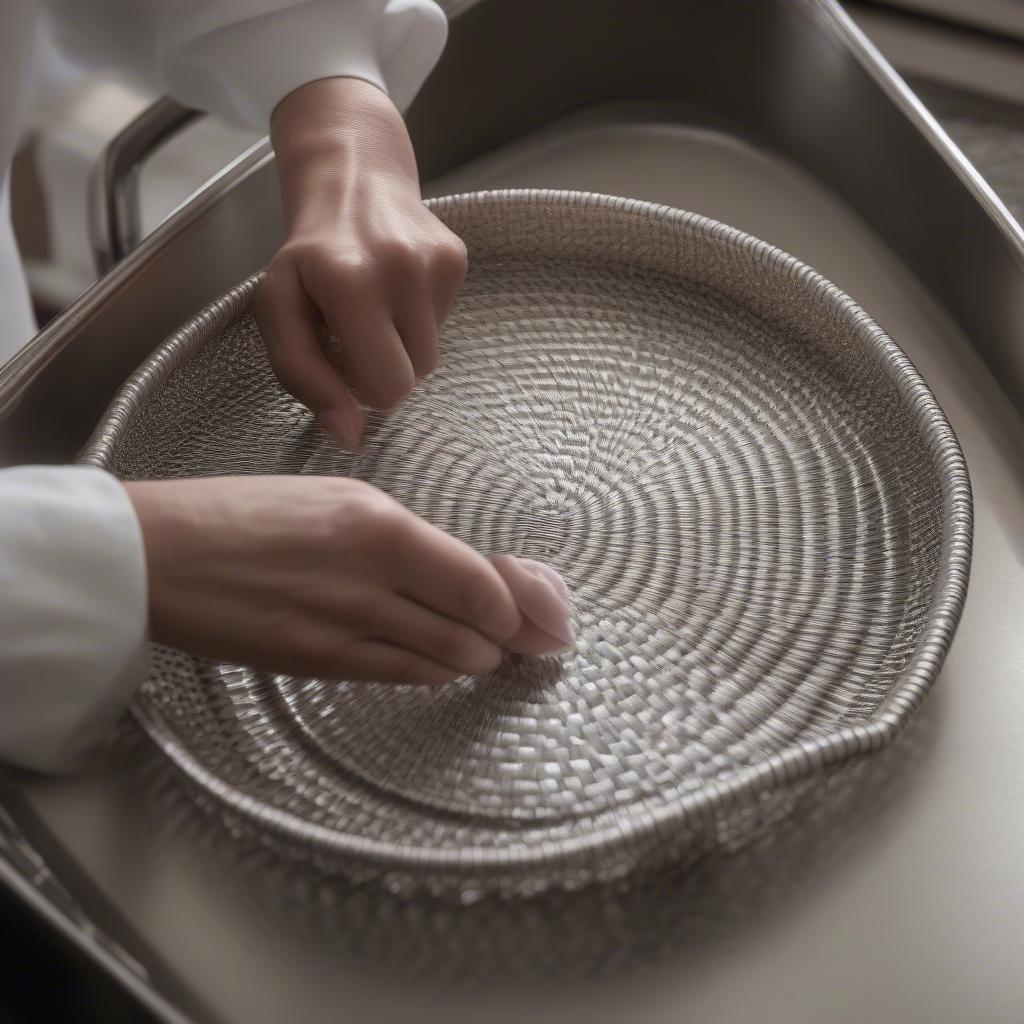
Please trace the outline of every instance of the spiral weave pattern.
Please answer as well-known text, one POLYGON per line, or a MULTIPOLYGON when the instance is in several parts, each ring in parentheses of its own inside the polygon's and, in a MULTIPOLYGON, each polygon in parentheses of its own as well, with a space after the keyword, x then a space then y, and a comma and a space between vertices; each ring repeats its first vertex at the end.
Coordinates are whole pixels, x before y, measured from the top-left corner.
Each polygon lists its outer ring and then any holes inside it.
POLYGON ((472 269, 441 341, 440 367, 395 414, 372 418, 357 455, 340 452, 274 381, 247 306, 254 283, 246 282, 169 341, 125 387, 85 455, 128 479, 242 472, 341 474, 365 479, 484 553, 514 553, 548 562, 565 577, 573 594, 579 639, 574 651, 557 659, 511 659, 493 676, 428 689, 274 677, 158 649, 136 714, 186 774, 240 819, 352 870, 524 889, 610 877, 731 828, 755 806, 770 816, 770 795, 832 762, 879 747, 894 735, 936 674, 960 613, 969 561, 970 497, 963 459, 948 424, 909 362, 852 302, 808 269, 758 241, 710 221, 641 203, 564 193, 487 193, 434 202, 434 209, 469 245, 472 269))

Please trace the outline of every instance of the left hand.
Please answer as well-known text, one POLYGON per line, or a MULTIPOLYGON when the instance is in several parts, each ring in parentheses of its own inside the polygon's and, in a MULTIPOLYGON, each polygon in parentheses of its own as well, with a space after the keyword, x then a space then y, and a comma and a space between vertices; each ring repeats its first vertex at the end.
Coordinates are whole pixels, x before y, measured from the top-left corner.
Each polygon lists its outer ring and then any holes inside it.
POLYGON ((450 311, 467 269, 465 245, 422 205, 415 156, 401 116, 383 92, 359 79, 333 78, 310 83, 285 98, 274 111, 270 129, 281 185, 287 236, 257 294, 255 311, 272 367, 284 387, 307 406, 338 441, 351 450, 358 445, 364 422, 358 399, 381 412, 397 406, 436 365, 438 330, 450 311), (341 341, 342 369, 355 395, 329 361, 326 350, 328 334, 341 341))

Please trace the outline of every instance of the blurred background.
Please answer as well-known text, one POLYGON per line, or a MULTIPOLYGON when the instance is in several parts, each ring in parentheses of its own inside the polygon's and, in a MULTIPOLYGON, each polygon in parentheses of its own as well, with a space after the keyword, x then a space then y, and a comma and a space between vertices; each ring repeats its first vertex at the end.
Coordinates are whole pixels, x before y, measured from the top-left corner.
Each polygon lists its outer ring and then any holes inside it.
MULTIPOLYGON (((31 103, 21 145, 12 168, 12 215, 40 325, 62 309, 94 281, 98 273, 90 233, 95 168, 106 146, 134 119, 160 97, 103 74, 87 73, 66 59, 46 33, 44 22, 36 35, 37 44, 33 59, 31 103)), ((205 117, 159 148, 140 171, 139 189, 143 230, 150 230, 228 163, 258 140, 258 136, 205 117)))
MULTIPOLYGON (((12 173, 12 214, 41 324, 65 306, 98 276, 89 226, 93 210, 92 175, 105 146, 158 97, 99 74, 86 74, 68 62, 42 32, 34 59, 33 98, 22 144, 12 173)), ((1024 69, 1018 44, 1024 41, 1024 4, 1019 0, 886 0, 846 5, 877 46, 927 98, 938 95, 943 112, 958 114, 948 129, 984 171, 1008 205, 1019 209, 1024 191, 1024 69), (995 131, 980 132, 963 121, 992 126, 995 131)), ((142 230, 150 230, 202 185, 256 141, 257 136, 203 117, 167 141, 142 165, 139 182, 142 230)), ((448 8, 466 6, 464 0, 449 0, 448 8)))

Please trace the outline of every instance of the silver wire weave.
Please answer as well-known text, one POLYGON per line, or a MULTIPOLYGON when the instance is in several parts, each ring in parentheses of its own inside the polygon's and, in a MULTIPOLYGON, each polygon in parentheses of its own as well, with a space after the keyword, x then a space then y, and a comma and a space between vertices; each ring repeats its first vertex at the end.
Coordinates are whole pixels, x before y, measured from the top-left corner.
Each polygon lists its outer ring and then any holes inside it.
POLYGON ((566 578, 574 596, 579 638, 575 651, 559 659, 511 659, 497 674, 437 689, 289 679, 157 649, 134 713, 164 752, 233 823, 359 877, 381 873, 396 883, 523 892, 622 876, 643 863, 675 856, 785 813, 787 789, 835 764, 880 748, 895 737, 934 680, 956 629, 969 573, 972 509, 967 471, 958 443, 929 390, 904 355, 853 301, 801 263, 758 240, 698 216, 630 200, 566 192, 508 191, 444 198, 428 205, 468 243, 472 269, 441 339, 440 367, 395 414, 371 419, 364 445, 355 457, 338 450, 274 380, 248 308, 258 277, 242 283, 166 341, 123 387, 82 457, 127 479, 234 473, 315 473, 360 476, 485 553, 506 552, 546 560, 566 578))

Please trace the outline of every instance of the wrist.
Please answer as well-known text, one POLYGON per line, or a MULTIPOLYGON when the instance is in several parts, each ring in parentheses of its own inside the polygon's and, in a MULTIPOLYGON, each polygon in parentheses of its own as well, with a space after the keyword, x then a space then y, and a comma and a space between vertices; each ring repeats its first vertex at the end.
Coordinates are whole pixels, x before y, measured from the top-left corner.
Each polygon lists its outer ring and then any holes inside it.
POLYGON ((174 487, 154 482, 125 482, 123 486, 133 506, 142 536, 147 570, 148 629, 150 639, 156 642, 166 642, 164 616, 161 610, 161 596, 167 588, 168 567, 174 563, 175 558, 170 521, 173 517, 172 507, 175 502, 174 487))
POLYGON ((414 152, 402 117, 385 93, 367 82, 352 78, 332 78, 311 82, 287 96, 274 111, 271 121, 271 140, 276 156, 286 214, 290 219, 313 195, 372 181, 386 188, 420 190, 414 152))

